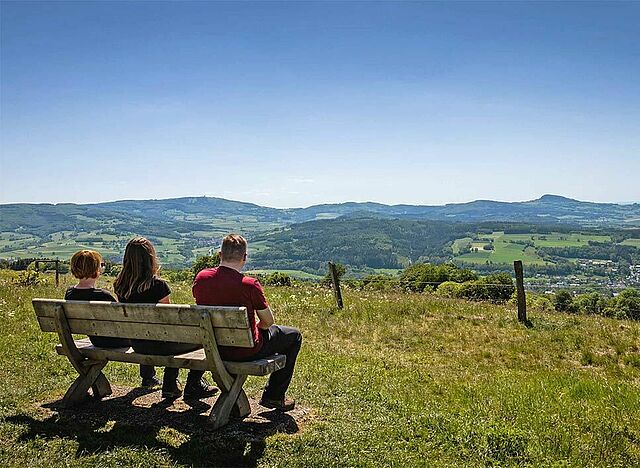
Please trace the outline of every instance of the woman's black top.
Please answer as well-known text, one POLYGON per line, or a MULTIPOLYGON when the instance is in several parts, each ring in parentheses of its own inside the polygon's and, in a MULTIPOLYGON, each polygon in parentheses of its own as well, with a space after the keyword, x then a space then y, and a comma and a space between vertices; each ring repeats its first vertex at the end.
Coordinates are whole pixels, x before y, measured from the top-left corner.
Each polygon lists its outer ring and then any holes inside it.
MULTIPOLYGON (((115 297, 109 292, 103 289, 95 288, 81 288, 71 287, 67 289, 64 298, 65 300, 80 301, 98 301, 117 302, 115 297)), ((113 348, 130 347, 130 340, 122 338, 105 337, 95 336, 88 336, 94 346, 106 348, 113 348)))
POLYGON ((171 291, 169 286, 166 281, 157 278, 153 278, 150 288, 142 292, 134 291, 130 297, 126 298, 119 296, 119 301, 125 303, 157 303, 162 299, 170 295, 171 291))
MULTIPOLYGON (((155 304, 171 294, 171 290, 167 282, 158 278, 153 278, 150 288, 142 292, 135 291, 126 299, 119 296, 120 302, 127 303, 150 303, 155 304)), ((174 354, 172 350, 167 347, 176 343, 152 340, 136 339, 132 339, 131 344, 135 351, 144 354, 174 354)))

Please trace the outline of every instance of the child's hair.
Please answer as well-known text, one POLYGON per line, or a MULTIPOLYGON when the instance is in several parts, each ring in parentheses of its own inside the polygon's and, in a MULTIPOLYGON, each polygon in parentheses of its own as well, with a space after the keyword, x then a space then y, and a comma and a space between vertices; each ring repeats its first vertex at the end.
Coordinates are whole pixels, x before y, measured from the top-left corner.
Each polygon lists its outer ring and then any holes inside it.
POLYGON ((119 297, 126 300, 135 292, 143 292, 149 289, 159 269, 155 248, 149 240, 143 237, 135 237, 129 241, 126 247, 124 256, 122 269, 113 284, 114 290, 119 297))
POLYGON ((97 278, 99 271, 99 269, 103 261, 102 257, 98 252, 91 250, 81 250, 74 254, 71 259, 71 272, 75 278, 80 279, 97 278))

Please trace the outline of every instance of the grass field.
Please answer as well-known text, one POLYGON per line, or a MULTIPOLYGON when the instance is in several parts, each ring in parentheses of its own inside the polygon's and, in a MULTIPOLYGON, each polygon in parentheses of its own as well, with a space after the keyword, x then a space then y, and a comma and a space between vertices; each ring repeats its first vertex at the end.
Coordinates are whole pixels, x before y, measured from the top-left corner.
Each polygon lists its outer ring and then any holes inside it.
POLYGON ((552 233, 550 234, 505 234, 500 237, 503 239, 517 241, 517 240, 532 241, 536 247, 578 247, 587 246, 589 241, 604 243, 611 242, 611 237, 607 235, 600 235, 577 233, 552 233))
MULTIPOLYGON (((14 274, 0 270, 0 317, 4 325, 0 340, 0 466, 207 466, 224 465, 305 467, 312 466, 640 466, 640 323, 531 311, 532 329, 518 325, 513 307, 441 299, 431 295, 345 291, 345 310, 334 310, 332 291, 311 287, 266 289, 278 321, 301 328, 304 340, 290 394, 315 414, 314 420, 295 434, 278 432, 258 442, 235 441, 233 428, 219 434, 202 428, 187 430, 173 424, 147 420, 144 413, 131 420, 114 420, 106 413, 98 425, 81 420, 62 421, 45 416, 38 402, 61 396, 76 374, 66 360, 55 354, 56 335, 40 333, 29 301, 34 297, 62 297, 65 285, 17 286, 14 274)), ((107 377, 115 384, 133 386, 138 383, 137 367, 115 363, 106 368, 107 377)), ((190 302, 190 284, 172 284, 174 302, 190 302)), ((246 388, 250 396, 258 396, 264 379, 251 377, 246 388)))
POLYGON ((471 248, 477 248, 477 251, 467 253, 455 256, 455 259, 466 263, 477 264, 483 264, 489 262, 501 264, 512 264, 514 260, 521 260, 527 265, 542 265, 546 263, 543 259, 538 256, 534 248, 519 244, 514 244, 509 242, 501 236, 493 240, 493 244, 494 250, 483 250, 483 246, 489 242, 487 240, 478 242, 475 241, 471 243, 471 248))
MULTIPOLYGON (((472 264, 484 264, 488 262, 499 264, 511 264, 515 260, 520 260, 529 265, 543 265, 547 263, 538 255, 536 249, 546 247, 577 247, 588 246, 589 241, 602 242, 602 243, 611 242, 611 236, 577 233, 524 234, 506 234, 500 230, 491 234, 479 236, 475 239, 468 237, 457 239, 452 243, 452 249, 456 260, 472 264), (490 251, 483 250, 483 246, 489 242, 493 244, 494 250, 490 251), (521 244, 523 242, 531 242, 533 247, 521 244), (463 253, 470 248, 478 251, 463 253)), ((626 245, 634 245, 632 238, 626 245)))
POLYGON ((390 268, 375 268, 374 270, 377 274, 381 274, 390 276, 394 277, 400 275, 403 270, 404 269, 390 268))
POLYGON ((623 245, 627 245, 636 247, 640 248, 640 239, 639 239, 631 238, 633 239, 628 239, 624 240, 621 244, 623 245))

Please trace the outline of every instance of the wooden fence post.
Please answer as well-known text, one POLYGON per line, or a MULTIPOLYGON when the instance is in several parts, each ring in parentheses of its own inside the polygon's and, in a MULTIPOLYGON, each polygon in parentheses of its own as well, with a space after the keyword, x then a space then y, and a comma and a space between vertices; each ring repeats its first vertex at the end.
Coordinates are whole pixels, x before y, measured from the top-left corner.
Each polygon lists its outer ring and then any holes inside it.
POLYGON ((517 296, 518 316, 518 321, 523 323, 527 323, 526 302, 526 297, 524 288, 523 271, 523 264, 521 260, 515 260, 514 263, 514 267, 516 279, 517 296))
POLYGON ((339 279, 336 267, 333 262, 328 262, 329 269, 332 281, 332 284, 336 301, 336 304, 339 309, 343 309, 343 301, 341 292, 340 288, 339 279))
POLYGON ((55 262, 55 282, 57 288, 59 285, 59 259, 56 259, 55 262))

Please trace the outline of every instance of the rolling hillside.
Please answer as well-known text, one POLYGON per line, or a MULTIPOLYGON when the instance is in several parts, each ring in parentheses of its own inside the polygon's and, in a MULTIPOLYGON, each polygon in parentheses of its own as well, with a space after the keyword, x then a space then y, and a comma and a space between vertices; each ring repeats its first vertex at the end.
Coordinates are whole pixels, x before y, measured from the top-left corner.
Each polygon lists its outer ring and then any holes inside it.
POLYGON ((297 244, 303 243, 307 270, 330 257, 347 263, 375 268, 397 268, 423 257, 445 257, 443 251, 449 243, 476 229, 465 224, 517 222, 538 226, 555 226, 555 231, 567 225, 584 228, 626 229, 640 225, 640 204, 622 205, 589 203, 547 194, 538 200, 512 203, 480 200, 468 203, 437 206, 398 205, 391 206, 377 203, 350 203, 317 205, 306 208, 278 209, 217 198, 197 197, 157 200, 126 200, 94 204, 0 204, 0 258, 67 257, 80 248, 96 248, 115 261, 119 260, 127 240, 134 235, 145 235, 156 243, 162 262, 167 266, 186 266, 198 255, 206 254, 216 246, 221 236, 232 231, 241 232, 254 241, 259 241, 254 259, 255 267, 272 268, 274 260, 286 260, 278 267, 291 267, 303 258, 297 244), (326 239, 326 233, 336 233, 335 239, 326 239), (354 245, 343 245, 346 238, 351 238, 354 245), (346 219, 332 223, 337 218, 346 219))

